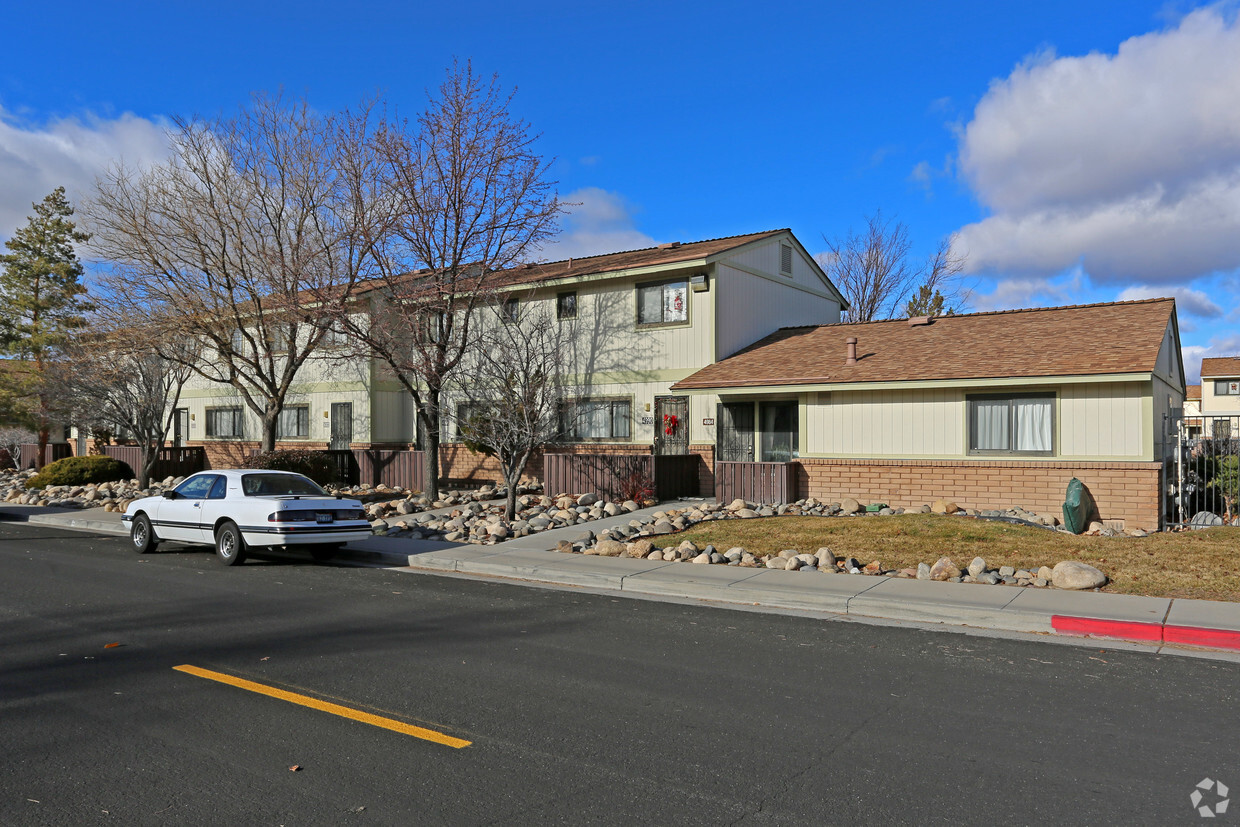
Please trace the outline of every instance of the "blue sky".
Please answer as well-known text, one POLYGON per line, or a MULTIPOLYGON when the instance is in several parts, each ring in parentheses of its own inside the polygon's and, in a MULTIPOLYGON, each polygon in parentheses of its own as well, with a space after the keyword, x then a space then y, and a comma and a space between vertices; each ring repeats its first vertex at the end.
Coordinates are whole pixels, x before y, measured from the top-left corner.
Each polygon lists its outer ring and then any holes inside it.
POLYGON ((6 45, 0 52, 0 238, 24 220, 33 202, 61 183, 76 197, 86 193, 95 174, 114 158, 136 163, 163 153, 161 130, 169 116, 228 112, 257 91, 282 87, 330 110, 378 93, 411 115, 456 56, 518 88, 514 109, 540 132, 562 195, 577 203, 552 258, 789 226, 813 253, 876 210, 907 223, 919 257, 951 233, 968 261, 972 310, 1177 295, 1187 370, 1195 377, 1201 356, 1240 354, 1240 32, 1233 5, 1150 2, 912 2, 529 4, 465 2, 446 4, 281 2, 20 4, 6 11, 6 45))

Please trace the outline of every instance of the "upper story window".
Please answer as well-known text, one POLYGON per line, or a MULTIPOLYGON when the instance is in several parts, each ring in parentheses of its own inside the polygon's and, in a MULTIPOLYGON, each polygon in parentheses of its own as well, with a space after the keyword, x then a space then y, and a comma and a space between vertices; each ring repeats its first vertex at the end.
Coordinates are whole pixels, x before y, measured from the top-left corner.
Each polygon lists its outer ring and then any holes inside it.
POLYGON ((791 246, 780 243, 780 274, 791 276, 793 273, 793 250, 791 246))
POLYGON ((558 320, 569 320, 577 318, 577 293, 574 291, 557 293, 556 302, 556 311, 558 320))
POLYGON ((995 395, 967 396, 969 432, 968 454, 1052 455, 1054 450, 1054 393, 1047 394, 995 395))
POLYGON ((513 324, 519 321, 519 301, 517 297, 512 296, 505 297, 500 307, 500 317, 502 322, 506 324, 513 324))
POLYGON ((246 343, 244 333, 240 328, 235 328, 231 334, 231 348, 233 353, 239 355, 244 355, 246 347, 246 343))
POLYGON ((1234 380, 1215 380, 1214 387, 1214 391, 1215 395, 1240 395, 1240 381, 1234 380))
POLYGON ((675 280, 650 284, 637 285, 637 324, 642 325, 650 325, 683 323, 688 321, 688 279, 675 280))

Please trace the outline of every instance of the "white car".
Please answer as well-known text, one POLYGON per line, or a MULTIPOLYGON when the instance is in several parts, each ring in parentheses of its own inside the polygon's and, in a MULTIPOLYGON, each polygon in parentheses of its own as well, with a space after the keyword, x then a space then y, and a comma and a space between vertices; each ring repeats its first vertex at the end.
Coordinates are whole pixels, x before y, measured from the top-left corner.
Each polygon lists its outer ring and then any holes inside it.
POLYGON ((196 473, 162 495, 133 500, 121 519, 130 525, 131 540, 138 553, 150 552, 162 541, 214 544, 218 558, 225 566, 242 562, 249 547, 308 546, 316 559, 327 559, 345 543, 372 536, 363 505, 357 500, 331 496, 309 478, 292 472, 257 470, 216 470, 196 473))

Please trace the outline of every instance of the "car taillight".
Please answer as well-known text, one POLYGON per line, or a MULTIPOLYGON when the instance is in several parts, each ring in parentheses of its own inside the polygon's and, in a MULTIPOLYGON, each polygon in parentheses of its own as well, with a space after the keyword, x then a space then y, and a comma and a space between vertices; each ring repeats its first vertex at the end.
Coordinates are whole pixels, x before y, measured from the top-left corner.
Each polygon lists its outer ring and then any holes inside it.
POLYGON ((269 514, 267 520, 270 522, 298 522, 307 521, 312 522, 316 520, 315 512, 311 511, 297 510, 299 511, 279 511, 269 514))

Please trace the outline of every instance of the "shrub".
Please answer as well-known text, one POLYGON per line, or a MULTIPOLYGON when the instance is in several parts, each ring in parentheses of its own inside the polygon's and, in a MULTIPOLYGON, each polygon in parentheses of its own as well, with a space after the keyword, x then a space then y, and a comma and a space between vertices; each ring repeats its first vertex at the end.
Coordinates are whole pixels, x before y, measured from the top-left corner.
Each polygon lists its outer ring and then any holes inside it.
POLYGON ((337 470, 335 462, 326 454, 320 451, 302 450, 275 450, 250 456, 244 463, 244 467, 252 469, 288 471, 302 474, 321 485, 336 483, 337 470))
POLYGON ((641 470, 635 470, 619 479, 619 489, 621 497, 627 500, 631 500, 641 505, 649 505, 656 502, 654 482, 650 475, 641 470))
POLYGON ((132 479, 136 476, 132 469, 127 463, 111 457, 98 455, 68 457, 49 464, 41 471, 26 482, 27 489, 34 489, 57 485, 80 485, 132 479))

